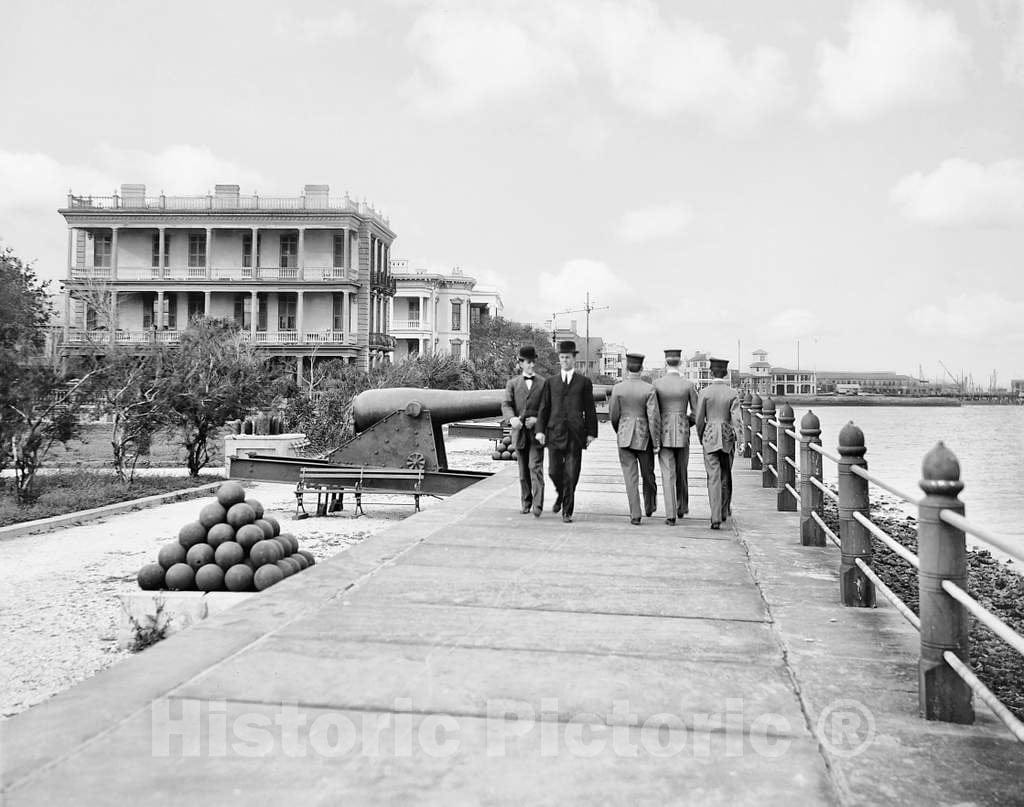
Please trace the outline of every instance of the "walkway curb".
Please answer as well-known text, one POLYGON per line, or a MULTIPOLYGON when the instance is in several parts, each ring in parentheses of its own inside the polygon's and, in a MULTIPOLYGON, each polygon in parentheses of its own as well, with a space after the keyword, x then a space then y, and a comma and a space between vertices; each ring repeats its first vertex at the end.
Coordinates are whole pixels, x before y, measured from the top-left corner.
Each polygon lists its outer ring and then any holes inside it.
POLYGON ((30 534, 47 532, 58 528, 81 524, 117 514, 146 508, 170 502, 182 501, 203 496, 213 492, 223 482, 217 482, 139 498, 66 514, 0 527, 0 542, 30 534))

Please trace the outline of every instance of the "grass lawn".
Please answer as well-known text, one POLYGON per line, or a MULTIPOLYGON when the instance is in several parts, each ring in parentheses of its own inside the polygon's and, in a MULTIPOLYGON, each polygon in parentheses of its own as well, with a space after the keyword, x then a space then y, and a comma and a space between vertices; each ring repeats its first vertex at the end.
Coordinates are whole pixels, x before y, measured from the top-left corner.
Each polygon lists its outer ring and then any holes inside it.
POLYGON ((21 506, 16 499, 13 480, 3 480, 3 486, 0 490, 0 526, 60 515, 151 495, 189 488, 218 481, 222 478, 205 474, 194 480, 187 476, 151 475, 136 478, 130 487, 116 481, 110 473, 79 470, 37 476, 35 491, 38 496, 31 505, 21 506))
MULTIPOLYGON (((111 425, 104 423, 91 423, 83 426, 81 439, 70 441, 66 449, 59 444, 51 450, 44 467, 73 468, 107 468, 111 466, 112 450, 110 442, 111 425)), ((185 467, 185 452, 176 441, 176 437, 160 433, 153 438, 150 454, 140 458, 137 468, 185 467)), ((223 465, 223 440, 219 434, 210 441, 211 465, 223 465)))

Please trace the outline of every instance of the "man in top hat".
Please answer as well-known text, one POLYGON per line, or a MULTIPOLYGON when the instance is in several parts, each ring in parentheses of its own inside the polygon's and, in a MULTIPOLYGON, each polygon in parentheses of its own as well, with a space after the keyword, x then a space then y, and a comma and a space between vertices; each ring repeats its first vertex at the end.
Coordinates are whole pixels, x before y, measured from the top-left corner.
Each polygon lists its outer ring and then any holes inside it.
POLYGON ((574 493, 579 478, 583 451, 598 437, 598 426, 591 379, 575 371, 576 347, 574 341, 560 341, 558 345, 559 372, 547 379, 542 389, 536 429, 537 442, 548 447, 549 475, 556 487, 556 500, 553 507, 554 512, 561 512, 563 521, 572 523, 574 510, 574 493))
POLYGON ((526 514, 532 510, 535 517, 539 517, 543 509, 544 484, 543 471, 543 446, 536 440, 535 429, 545 378, 535 373, 536 349, 533 345, 523 345, 518 352, 521 374, 512 378, 507 382, 502 407, 503 418, 511 427, 511 445, 517 456, 521 489, 521 513, 526 514))
POLYGON ((639 482, 643 477, 644 511, 649 518, 656 508, 656 481, 654 473, 654 453, 659 451, 662 431, 660 410, 655 387, 640 378, 644 356, 637 353, 626 353, 627 371, 626 378, 613 387, 609 402, 609 418, 617 436, 618 452, 626 488, 632 525, 641 525, 641 512, 639 482))
POLYGON ((729 360, 711 358, 710 363, 713 382, 699 392, 697 410, 697 432, 703 446, 711 510, 711 528, 718 530, 722 522, 731 516, 732 483, 731 474, 733 453, 740 444, 738 437, 742 432, 738 394, 725 380, 729 360))
POLYGON ((665 500, 666 524, 674 525, 677 519, 688 514, 688 472, 690 428, 696 422, 697 392, 692 382, 683 378, 680 372, 681 349, 665 349, 666 374, 654 383, 661 415, 661 448, 658 454, 665 500))

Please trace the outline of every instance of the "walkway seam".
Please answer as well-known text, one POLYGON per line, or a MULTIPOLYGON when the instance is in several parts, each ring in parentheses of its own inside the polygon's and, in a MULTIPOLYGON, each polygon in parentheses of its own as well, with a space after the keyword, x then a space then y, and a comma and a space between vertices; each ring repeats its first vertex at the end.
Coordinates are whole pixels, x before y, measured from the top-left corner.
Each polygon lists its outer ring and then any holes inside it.
POLYGON ((767 616, 766 622, 782 656, 782 665, 790 682, 808 732, 814 739, 821 759, 824 765, 828 782, 832 787, 839 804, 853 804, 855 801, 844 777, 834 768, 811 716, 810 709, 795 670, 790 663, 788 646, 775 619, 760 580, 756 564, 751 556, 749 544, 742 535, 734 518, 730 521, 733 534, 743 548, 746 559, 746 566, 764 606, 767 616))

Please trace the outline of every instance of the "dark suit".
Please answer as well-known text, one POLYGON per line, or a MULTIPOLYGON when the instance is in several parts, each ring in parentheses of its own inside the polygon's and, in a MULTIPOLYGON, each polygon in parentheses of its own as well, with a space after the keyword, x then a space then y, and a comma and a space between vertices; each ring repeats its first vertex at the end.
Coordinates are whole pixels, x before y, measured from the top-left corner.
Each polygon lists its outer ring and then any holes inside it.
POLYGON ((518 427, 513 427, 511 433, 511 447, 515 450, 518 463, 521 488, 521 507, 539 510, 543 508, 544 489, 543 466, 543 447, 535 440, 536 429, 525 426, 525 419, 538 416, 545 379, 539 375, 534 375, 532 384, 528 385, 524 377, 520 374, 507 382, 502 408, 503 419, 507 422, 517 416, 523 423, 518 427))
POLYGON ((639 485, 642 477, 643 483, 644 512, 649 516, 655 511, 657 487, 654 471, 654 453, 659 450, 662 429, 659 404, 654 387, 641 379, 639 373, 629 373, 626 379, 613 387, 609 403, 609 418, 617 437, 618 451, 628 499, 631 520, 639 520, 641 516, 639 485))
POLYGON ((574 495, 580 472, 582 455, 588 436, 597 437, 598 429, 592 381, 575 371, 569 384, 564 384, 560 371, 546 380, 542 392, 536 433, 544 434, 549 452, 549 475, 555 485, 558 498, 562 506, 563 517, 572 517, 574 510, 574 495))

